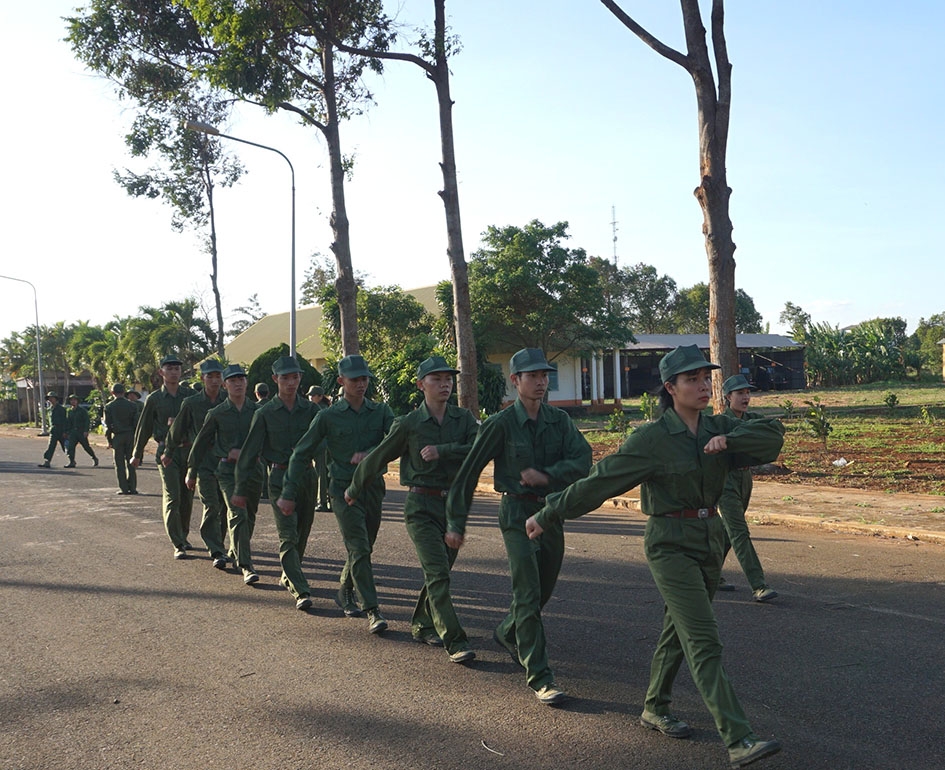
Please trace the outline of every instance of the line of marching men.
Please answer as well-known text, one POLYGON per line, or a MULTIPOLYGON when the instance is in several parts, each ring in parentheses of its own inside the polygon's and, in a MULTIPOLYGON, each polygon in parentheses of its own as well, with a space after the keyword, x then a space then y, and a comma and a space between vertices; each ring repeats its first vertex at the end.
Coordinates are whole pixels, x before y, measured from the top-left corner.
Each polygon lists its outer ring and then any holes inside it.
MULTIPOLYGON (((672 683, 684 659, 727 747, 731 766, 741 767, 778 752, 781 744, 754 735, 721 662, 721 646, 711 601, 719 583, 727 543, 718 507, 729 476, 748 466, 773 461, 781 450, 784 429, 777 420, 736 414, 706 415, 713 368, 695 345, 667 353, 660 363, 662 417, 635 430, 618 451, 593 466, 590 446, 565 412, 545 403, 551 365, 540 349, 526 348, 511 356, 510 373, 517 400, 480 425, 469 411, 449 403, 457 370, 436 355, 420 363, 415 379, 424 403, 398 419, 387 405, 366 397, 371 373, 362 356, 345 356, 338 365, 339 397, 328 407, 300 395, 301 368, 293 356, 278 358, 271 368, 276 393, 262 404, 249 397, 244 368, 209 360, 201 364, 202 391, 196 393, 181 381, 182 363, 172 354, 159 362, 164 385, 150 395, 133 421, 120 391, 106 409, 107 431, 115 454, 120 493, 135 494, 135 471, 151 438, 157 442, 164 526, 178 560, 188 557, 191 507, 194 491, 204 508, 199 531, 216 569, 235 568, 248 586, 259 581, 252 559, 252 538, 263 488, 267 485, 279 539, 280 581, 301 611, 313 603, 302 563, 316 508, 331 506, 347 552, 335 600, 346 617, 365 616, 369 633, 382 633, 389 625, 380 608, 370 557, 380 526, 386 464, 399 457, 400 483, 408 489, 403 517, 425 577, 411 620, 413 639, 443 649, 453 663, 468 664, 476 658, 450 597, 450 570, 462 545, 473 493, 482 470, 493 461, 495 490, 500 493, 499 524, 507 553, 511 579, 511 607, 492 637, 525 672, 526 682, 541 703, 555 706, 567 700, 549 665, 540 610, 550 598, 564 557, 564 521, 596 509, 607 499, 639 485, 647 521, 644 545, 648 564, 665 603, 663 628, 653 660, 640 724, 672 738, 688 738, 692 729, 670 711, 672 683), (327 497, 315 462, 322 454, 329 469, 327 497)), ((751 387, 738 376, 725 381, 745 392, 751 387)))

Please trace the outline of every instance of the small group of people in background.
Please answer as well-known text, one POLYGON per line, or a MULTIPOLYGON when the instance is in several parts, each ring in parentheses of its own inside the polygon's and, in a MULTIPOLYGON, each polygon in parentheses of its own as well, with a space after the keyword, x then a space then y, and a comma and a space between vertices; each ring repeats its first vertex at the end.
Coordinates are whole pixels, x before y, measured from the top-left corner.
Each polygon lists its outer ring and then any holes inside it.
MULTIPOLYGON (((490 461, 494 463, 494 488, 501 496, 498 518, 511 576, 511 603, 492 638, 524 672, 526 683, 539 702, 553 707, 569 699, 550 668, 541 611, 552 595, 564 558, 564 521, 598 509, 605 500, 639 486, 642 512, 647 515, 644 542, 645 557, 664 603, 663 628, 653 656, 640 724, 672 738, 688 738, 692 729, 670 711, 674 678, 684 660, 736 768, 779 752, 780 743, 755 736, 723 666, 720 639, 712 604, 728 549, 733 548, 759 603, 777 596, 767 585, 744 518, 751 491, 751 466, 773 461, 781 451, 784 429, 778 420, 747 411, 752 386, 741 374, 727 379, 723 388, 729 407, 723 415, 704 414, 711 396, 712 365, 695 345, 676 348, 660 361, 662 417, 633 431, 618 451, 592 466, 592 449, 567 413, 546 403, 551 365, 541 349, 525 348, 511 356, 510 375, 516 401, 481 424, 469 411, 450 403, 457 371, 438 355, 419 363, 415 381, 424 401, 413 411, 396 419, 388 406, 367 397, 372 373, 361 355, 346 355, 337 366, 338 397, 331 404, 319 385, 299 394, 301 367, 293 356, 280 357, 272 366, 273 395, 262 382, 249 399, 245 369, 210 359, 200 364, 200 392, 181 383, 181 361, 171 354, 159 362, 164 385, 149 396, 139 416, 118 384, 106 409, 106 434, 113 449, 121 494, 136 494, 135 471, 151 438, 157 443, 164 525, 177 559, 187 558, 193 492, 204 507, 199 531, 215 569, 234 568, 248 586, 260 581, 252 560, 252 538, 263 491, 269 498, 279 540, 280 581, 300 611, 313 605, 302 563, 316 510, 333 511, 346 552, 335 601, 345 617, 366 617, 368 632, 378 635, 388 628, 375 584, 371 556, 380 528, 387 464, 399 458, 400 483, 407 489, 403 518, 425 578, 410 621, 415 641, 445 650, 450 662, 468 665, 476 656, 451 600, 450 574, 465 539, 468 514, 481 472, 490 461)), ((89 449, 81 421, 71 422, 53 395, 53 428, 45 468, 60 438, 68 433, 71 465, 77 443, 89 449)))

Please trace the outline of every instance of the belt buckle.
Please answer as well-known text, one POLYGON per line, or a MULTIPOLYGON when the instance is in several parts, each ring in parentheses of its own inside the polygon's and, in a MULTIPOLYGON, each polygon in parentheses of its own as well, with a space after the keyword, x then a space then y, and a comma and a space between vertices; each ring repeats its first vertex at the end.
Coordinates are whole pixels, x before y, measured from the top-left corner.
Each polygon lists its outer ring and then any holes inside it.
POLYGON ((710 513, 710 509, 706 508, 701 508, 697 510, 698 518, 705 519, 709 517, 710 513))

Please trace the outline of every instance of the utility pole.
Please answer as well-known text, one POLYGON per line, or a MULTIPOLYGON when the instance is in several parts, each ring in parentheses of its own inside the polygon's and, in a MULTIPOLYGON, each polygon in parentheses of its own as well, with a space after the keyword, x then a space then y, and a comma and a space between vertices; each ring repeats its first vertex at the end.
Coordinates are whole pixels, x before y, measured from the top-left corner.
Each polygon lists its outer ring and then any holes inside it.
POLYGON ((617 222, 615 212, 615 206, 612 206, 612 219, 611 223, 612 229, 613 251, 613 257, 614 265, 616 268, 618 262, 617 257, 617 222))

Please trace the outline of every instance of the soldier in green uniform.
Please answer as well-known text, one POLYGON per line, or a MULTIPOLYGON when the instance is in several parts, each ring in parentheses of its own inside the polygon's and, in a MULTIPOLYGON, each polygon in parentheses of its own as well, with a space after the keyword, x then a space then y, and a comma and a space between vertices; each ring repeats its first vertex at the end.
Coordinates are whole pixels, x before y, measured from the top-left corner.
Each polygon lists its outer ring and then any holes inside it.
MULTIPOLYGON (((167 468, 172 462, 179 448, 186 462, 196 436, 210 410, 224 401, 226 397, 222 389, 224 367, 217 359, 208 359, 199 364, 202 389, 183 400, 179 413, 168 431, 165 443, 165 453, 161 463, 167 468)), ((224 542, 227 530, 226 507, 216 475, 216 463, 210 455, 196 470, 196 491, 203 509, 200 527, 200 534, 206 546, 214 568, 225 570, 228 564, 224 542)), ((188 490, 193 493, 194 487, 186 484, 188 490)))
POLYGON ((475 656, 454 609, 450 593, 450 571, 458 552, 446 545, 446 495, 461 464, 472 446, 478 427, 475 417, 467 410, 448 403, 453 387, 454 376, 458 371, 448 365, 444 358, 435 356, 422 361, 417 370, 417 386, 424 394, 424 401, 416 410, 395 420, 387 436, 357 467, 344 499, 350 506, 359 498, 364 487, 380 474, 389 462, 399 457, 400 483, 409 489, 404 510, 405 527, 414 544, 424 575, 424 584, 410 621, 414 640, 436 646, 445 646, 451 662, 462 663, 472 660, 475 656))
MULTIPOLYGON (((246 397, 247 385, 246 373, 239 364, 227 366, 222 375, 227 397, 223 402, 209 411, 195 439, 188 458, 188 473, 186 481, 188 488, 193 489, 195 484, 202 485, 200 469, 205 468, 209 457, 213 462, 215 475, 227 507, 227 523, 231 545, 230 553, 237 568, 243 575, 244 583, 251 585, 260 579, 253 566, 250 545, 255 526, 264 466, 257 462, 255 476, 246 486, 246 504, 242 507, 233 506, 232 500, 235 489, 236 465, 241 454, 241 449, 248 435, 257 404, 246 397)), ((214 558, 214 566, 224 570, 228 560, 223 554, 221 537, 219 555, 214 558)))
POLYGON ((328 409, 320 411, 292 453, 285 484, 277 504, 286 515, 292 515, 300 481, 310 475, 312 462, 320 445, 327 439, 327 450, 331 465, 330 498, 348 556, 341 575, 337 602, 347 617, 359 615, 360 611, 354 600, 354 590, 360 595, 361 608, 367 614, 369 631, 376 634, 386 630, 388 624, 379 609, 370 556, 381 524, 381 511, 385 488, 383 477, 384 468, 362 484, 358 501, 350 505, 345 500, 344 494, 358 465, 370 451, 379 444, 393 423, 393 413, 386 404, 375 402, 365 397, 371 373, 361 355, 349 355, 340 360, 338 382, 344 394, 328 409))
POLYGON ((183 559, 187 557, 186 551, 192 547, 187 540, 189 534, 192 506, 192 494, 185 485, 186 456, 180 447, 171 455, 168 463, 164 463, 166 436, 179 412, 184 399, 194 393, 188 386, 181 384, 182 363, 176 355, 171 354, 164 357, 159 364, 164 384, 160 389, 149 394, 136 427, 132 464, 136 467, 141 465, 145 446, 152 437, 157 444, 156 455, 162 486, 162 512, 166 532, 174 547, 174 559, 183 559))
POLYGON ((311 466, 297 469, 294 487, 294 510, 287 513, 276 504, 282 493, 289 461, 294 447, 309 427, 316 413, 315 405, 298 395, 302 371, 295 356, 282 356, 272 364, 273 379, 278 389, 277 395, 255 412, 249 431, 237 461, 234 494, 230 499, 233 507, 246 509, 256 488, 259 459, 269 467, 268 482, 273 513, 280 544, 280 559, 282 570, 280 584, 294 596, 297 610, 306 610, 311 607, 310 589, 301 565, 314 517, 314 472, 311 466))
POLYGON ((63 467, 70 468, 76 467, 75 456, 77 445, 82 446, 86 453, 92 458, 94 467, 98 467, 99 461, 88 440, 90 421, 87 410, 80 406, 78 396, 70 393, 69 399, 70 407, 67 411, 67 436, 66 441, 69 463, 63 467))
POLYGON ((618 451, 597 463, 592 472, 560 493, 549 496, 543 508, 525 523, 530 537, 539 538, 546 529, 599 508, 604 501, 641 484, 641 509, 648 516, 643 545, 649 568, 665 604, 662 632, 652 661, 650 681, 640 723, 675 739, 690 736, 690 727, 670 713, 672 683, 684 660, 728 750, 732 766, 741 767, 781 750, 778 741, 762 741, 755 736, 721 662, 722 649, 712 605, 722 565, 723 525, 716 509, 729 472, 743 465, 774 460, 782 447, 784 427, 775 419, 741 421, 726 415, 703 415, 711 397, 711 370, 719 367, 706 361, 696 345, 677 348, 662 358, 659 367, 663 385, 660 395, 663 416, 634 430, 618 451))
POLYGON ((551 526, 539 540, 530 542, 525 530, 525 520, 540 509, 548 493, 558 490, 589 472, 593 450, 565 412, 544 403, 551 371, 555 371, 540 349, 528 348, 515 352, 510 361, 511 382, 519 395, 513 404, 487 420, 481 427, 471 450, 455 478, 447 500, 447 544, 456 549, 462 545, 469 508, 481 470, 493 459, 495 489, 502 494, 498 518, 508 557, 511 579, 512 601, 508 614, 495 630, 494 638, 525 670, 527 683, 541 703, 554 706, 568 697, 557 685, 548 662, 541 610, 552 594, 564 556, 564 534, 562 525, 551 526))
MULTIPOLYGON (((723 563, 730 549, 734 549, 737 559, 752 589, 752 600, 759 602, 766 602, 777 597, 777 592, 766 585, 764 572, 750 536, 745 514, 749 505, 753 484, 751 467, 740 467, 730 472, 718 504, 725 531, 725 544, 723 552, 723 563)), ((742 374, 727 378, 723 383, 722 390, 728 404, 725 413, 736 419, 747 420, 762 418, 760 413, 748 411, 752 391, 756 389, 742 374)))
MULTIPOLYGON (((327 443, 323 443, 317 452, 314 460, 316 483, 316 512, 331 511, 329 492, 329 469, 327 453, 327 443)), ((330 406, 325 402, 324 390, 321 386, 311 385, 306 395, 309 400, 317 406, 319 410, 326 409, 330 406)))
POLYGON ((57 444, 65 450, 64 444, 67 426, 67 413, 65 408, 60 402, 59 396, 53 390, 46 393, 46 399, 50 406, 50 430, 48 446, 44 454, 44 462, 37 467, 44 468, 50 468, 57 444))
POLYGON ((118 495, 137 494, 136 469, 132 464, 134 434, 139 412, 136 406, 125 397, 126 390, 123 384, 117 383, 112 386, 113 399, 105 407, 105 418, 106 438, 108 445, 112 450, 119 490, 118 495))

